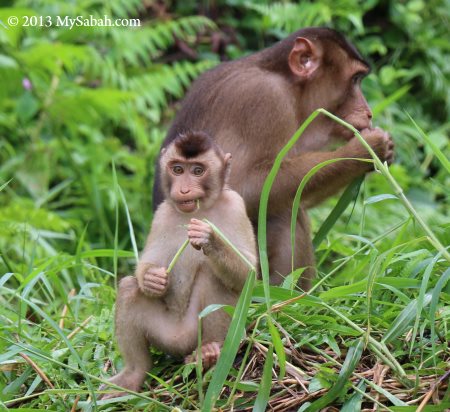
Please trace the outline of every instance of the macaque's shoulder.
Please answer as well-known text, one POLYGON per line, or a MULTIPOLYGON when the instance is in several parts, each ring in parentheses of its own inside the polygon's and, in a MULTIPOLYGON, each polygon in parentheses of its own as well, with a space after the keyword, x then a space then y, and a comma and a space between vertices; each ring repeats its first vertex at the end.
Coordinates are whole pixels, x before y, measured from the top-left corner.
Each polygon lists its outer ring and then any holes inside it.
POLYGON ((152 231, 164 226, 167 228, 167 222, 173 223, 177 223, 176 221, 179 215, 179 213, 175 211, 173 206, 165 199, 158 207, 154 214, 152 222, 152 231))
POLYGON ((225 189, 227 190, 223 190, 220 201, 223 205, 225 207, 232 207, 231 211, 236 208, 240 208, 244 210, 245 210, 245 204, 243 199, 240 195, 240 194, 235 191, 231 189, 225 189))

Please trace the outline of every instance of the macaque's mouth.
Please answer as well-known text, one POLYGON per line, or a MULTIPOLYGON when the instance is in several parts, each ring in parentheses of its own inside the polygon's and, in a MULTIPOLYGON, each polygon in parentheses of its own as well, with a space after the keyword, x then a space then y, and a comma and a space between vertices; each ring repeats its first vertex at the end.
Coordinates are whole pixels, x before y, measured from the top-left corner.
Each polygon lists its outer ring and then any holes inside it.
POLYGON ((200 204, 200 199, 192 199, 188 200, 182 201, 177 201, 176 204, 178 209, 183 212, 188 213, 189 213, 193 212, 197 210, 200 204))

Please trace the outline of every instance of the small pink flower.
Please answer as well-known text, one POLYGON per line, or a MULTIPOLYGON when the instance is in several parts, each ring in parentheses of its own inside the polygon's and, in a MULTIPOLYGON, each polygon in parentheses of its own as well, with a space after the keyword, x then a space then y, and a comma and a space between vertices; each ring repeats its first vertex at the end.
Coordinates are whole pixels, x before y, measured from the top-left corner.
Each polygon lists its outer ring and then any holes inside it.
POLYGON ((25 77, 24 79, 23 77, 22 84, 25 90, 30 90, 32 89, 32 85, 31 81, 27 78, 25 77))

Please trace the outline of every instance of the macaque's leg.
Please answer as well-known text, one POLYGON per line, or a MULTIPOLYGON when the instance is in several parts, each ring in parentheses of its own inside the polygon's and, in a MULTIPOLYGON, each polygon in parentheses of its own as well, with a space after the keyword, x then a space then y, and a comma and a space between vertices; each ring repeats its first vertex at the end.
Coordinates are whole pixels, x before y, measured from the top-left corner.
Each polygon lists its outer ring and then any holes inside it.
MULTIPOLYGON (((140 325, 136 322, 139 318, 138 313, 139 309, 137 302, 142 297, 138 289, 137 281, 135 277, 128 276, 121 280, 119 287, 116 304, 116 336, 120 352, 122 354, 125 366, 121 372, 110 379, 109 381, 122 387, 135 391, 139 391, 145 379, 146 373, 151 369, 151 359, 149 351, 149 343, 145 336, 144 325, 140 325)), ((114 393, 102 395, 102 400, 125 395, 127 392, 114 392, 114 393)), ((102 385, 101 390, 108 390, 108 385, 102 385)))
MULTIPOLYGON (((283 215, 269 218, 267 226, 267 235, 269 248, 268 253, 269 257, 270 279, 271 284, 277 285, 282 283, 286 276, 292 272, 292 261, 290 231, 290 224, 291 216, 289 211, 283 215)), ((310 237, 309 219, 305 210, 301 208, 299 212, 296 229, 296 237, 294 259, 294 270, 300 268, 306 268, 299 279, 299 286, 304 290, 308 290, 311 285, 311 280, 314 276, 315 272, 314 263, 314 252, 310 237)))

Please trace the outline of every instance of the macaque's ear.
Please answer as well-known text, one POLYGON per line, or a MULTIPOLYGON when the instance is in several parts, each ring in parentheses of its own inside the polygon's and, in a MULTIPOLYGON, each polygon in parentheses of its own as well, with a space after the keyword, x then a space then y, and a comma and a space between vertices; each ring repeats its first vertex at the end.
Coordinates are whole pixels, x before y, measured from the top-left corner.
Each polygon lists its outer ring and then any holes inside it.
POLYGON ((302 79, 306 79, 314 73, 319 66, 320 60, 319 52, 317 46, 307 39, 299 36, 295 41, 294 45, 289 55, 288 61, 291 72, 296 76, 302 79))
POLYGON ((228 182, 231 170, 231 163, 232 157, 230 153, 226 153, 224 156, 224 160, 225 166, 224 164, 225 169, 224 182, 226 185, 228 182))

